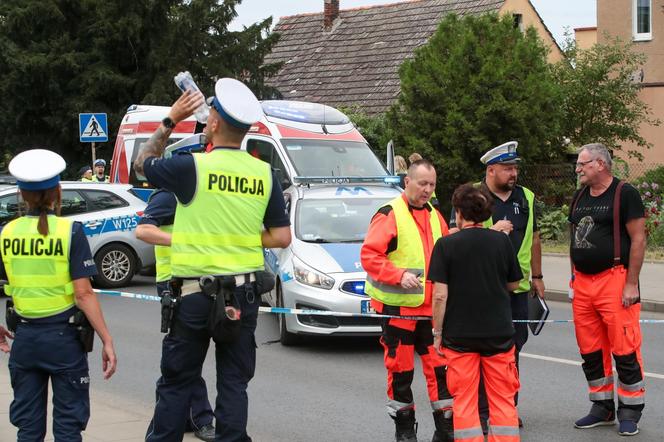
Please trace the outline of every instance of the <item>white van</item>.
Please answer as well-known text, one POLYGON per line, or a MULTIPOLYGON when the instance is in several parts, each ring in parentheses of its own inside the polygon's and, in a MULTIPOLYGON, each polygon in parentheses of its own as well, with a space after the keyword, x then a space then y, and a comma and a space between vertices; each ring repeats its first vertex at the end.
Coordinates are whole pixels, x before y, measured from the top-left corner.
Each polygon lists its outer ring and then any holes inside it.
MULTIPOLYGON (((372 151, 364 138, 345 114, 329 106, 307 102, 274 100, 261 102, 264 113, 262 120, 252 126, 241 147, 254 156, 270 163, 277 172, 283 189, 291 185, 295 176, 355 177, 382 176, 390 174, 372 151)), ((135 176, 132 165, 138 151, 138 146, 149 138, 169 111, 169 107, 155 106, 131 105, 123 119, 118 133, 111 165, 111 182, 130 183, 136 187, 137 192, 149 196, 151 190, 144 178, 135 176)), ((169 144, 203 130, 191 116, 177 125, 169 140, 169 144)))

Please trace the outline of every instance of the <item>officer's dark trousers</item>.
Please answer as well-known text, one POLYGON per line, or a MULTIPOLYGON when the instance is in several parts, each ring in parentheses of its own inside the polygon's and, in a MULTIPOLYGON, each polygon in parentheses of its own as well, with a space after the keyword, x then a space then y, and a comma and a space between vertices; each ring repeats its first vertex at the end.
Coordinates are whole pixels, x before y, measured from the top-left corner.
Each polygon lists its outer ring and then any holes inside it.
POLYGON ((89 417, 89 374, 87 356, 77 338, 75 329, 67 323, 68 318, 74 313, 70 311, 56 316, 18 325, 8 364, 14 397, 9 410, 11 423, 18 428, 17 442, 43 442, 46 433, 48 385, 50 379, 53 391, 53 434, 56 442, 77 442, 82 440, 81 433, 86 427, 89 417))
MULTIPOLYGON (((518 293, 510 292, 512 316, 513 320, 528 320, 528 292, 518 293)), ((522 348, 525 344, 528 338, 528 328, 527 323, 522 322, 518 323, 514 323, 515 333, 514 337, 515 347, 515 357, 517 368, 519 367, 519 354, 522 348)), ((479 390, 479 412, 481 419, 486 420, 489 416, 488 402, 484 384, 484 380, 481 375, 479 390)), ((515 405, 518 405, 518 390, 515 399, 515 405)))
MULTIPOLYGON (((193 294, 183 297, 176 315, 177 326, 183 327, 188 330, 187 336, 168 336, 163 340, 161 367, 162 376, 158 381, 156 390, 157 398, 154 415, 146 435, 146 441, 153 442, 159 441, 168 442, 181 441, 185 430, 185 423, 193 390, 201 375, 202 367, 210 342, 206 329, 208 314, 212 306, 212 300, 202 294, 193 294)), ((241 335, 231 344, 215 344, 217 384, 217 396, 215 410, 217 442, 244 441, 252 441, 246 431, 248 409, 247 384, 253 378, 256 359, 256 347, 254 333, 256 326, 260 296, 248 296, 243 286, 234 290, 241 309, 241 335)))
MULTIPOLYGON (((185 427, 185 431, 198 431, 201 427, 213 423, 214 415, 210 403, 208 399, 207 386, 202 376, 198 381, 193 384, 191 396, 190 409, 187 414, 187 418, 185 427)), ((157 282, 157 291, 160 297, 164 290, 168 288, 168 282, 157 282)), ((157 383, 161 382, 160 378, 157 383)))

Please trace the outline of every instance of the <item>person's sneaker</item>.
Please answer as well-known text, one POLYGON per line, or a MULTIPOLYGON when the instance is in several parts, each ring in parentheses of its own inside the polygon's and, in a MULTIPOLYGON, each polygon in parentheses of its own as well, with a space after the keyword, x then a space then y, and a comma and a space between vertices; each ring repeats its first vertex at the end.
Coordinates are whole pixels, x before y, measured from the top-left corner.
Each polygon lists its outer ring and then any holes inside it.
POLYGON ((599 426, 613 425, 615 422, 614 414, 613 412, 605 419, 603 419, 590 414, 576 421, 574 424, 575 428, 584 429, 593 428, 599 426))
POLYGON ((637 423, 631 420, 624 420, 619 422, 619 427, 618 434, 622 436, 631 436, 635 435, 639 433, 639 429, 637 423))
POLYGON ((201 428, 194 432, 195 437, 206 442, 214 442, 215 438, 215 429, 212 424, 208 424, 201 427, 201 428))

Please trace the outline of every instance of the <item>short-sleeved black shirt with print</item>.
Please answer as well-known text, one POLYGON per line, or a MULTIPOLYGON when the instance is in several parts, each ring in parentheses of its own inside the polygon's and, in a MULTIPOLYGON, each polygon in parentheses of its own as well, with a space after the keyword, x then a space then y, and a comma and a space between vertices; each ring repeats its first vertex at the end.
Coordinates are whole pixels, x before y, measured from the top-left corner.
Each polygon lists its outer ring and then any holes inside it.
MULTIPOLYGON (((573 201, 577 199, 578 192, 582 192, 573 212, 569 214, 568 221, 574 226, 570 247, 570 255, 576 270, 586 274, 596 274, 613 267, 614 244, 613 239, 613 201, 619 180, 615 177, 610 186, 599 196, 590 195, 589 189, 585 188, 575 193, 573 201)), ((631 220, 645 217, 645 209, 638 191, 632 186, 626 183, 621 190, 620 201, 620 219, 621 263, 627 268, 629 264, 629 254, 631 243, 626 227, 626 223, 631 220)))

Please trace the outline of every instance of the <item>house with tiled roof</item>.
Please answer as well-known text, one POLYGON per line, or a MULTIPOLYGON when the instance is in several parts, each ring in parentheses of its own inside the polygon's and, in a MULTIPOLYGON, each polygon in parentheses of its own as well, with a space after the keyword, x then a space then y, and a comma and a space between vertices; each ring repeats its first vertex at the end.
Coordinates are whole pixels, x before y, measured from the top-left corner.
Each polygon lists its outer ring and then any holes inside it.
POLYGON ((491 13, 512 14, 515 25, 523 29, 533 25, 550 50, 549 61, 554 62, 561 59, 563 55, 554 38, 529 0, 412 0, 399 3, 341 10, 339 0, 323 0, 323 12, 282 17, 273 31, 280 33, 280 39, 266 59, 266 63, 283 62, 282 69, 267 82, 277 88, 285 99, 323 103, 337 107, 357 105, 369 115, 385 112, 398 96, 400 88, 398 70, 403 61, 412 56, 415 49, 429 40, 446 14, 454 13, 458 15, 491 13))

